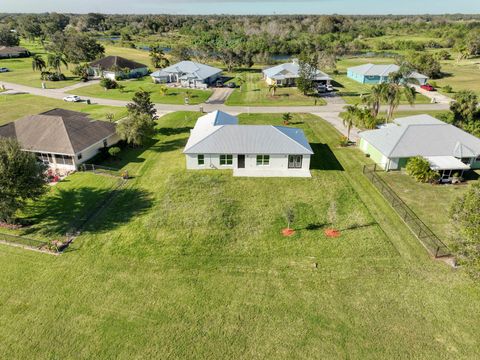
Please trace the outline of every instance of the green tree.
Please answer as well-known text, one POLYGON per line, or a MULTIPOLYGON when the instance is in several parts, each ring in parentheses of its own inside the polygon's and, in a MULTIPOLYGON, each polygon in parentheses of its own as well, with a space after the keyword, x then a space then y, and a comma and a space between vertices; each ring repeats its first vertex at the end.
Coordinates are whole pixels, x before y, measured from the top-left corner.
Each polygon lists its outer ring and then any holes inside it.
POLYGON ((278 86, 276 82, 273 82, 273 83, 269 85, 268 90, 270 93, 271 91, 272 96, 275 96, 276 92, 278 88, 278 86))
POLYGON ((457 124, 460 123, 469 121, 473 119, 477 113, 478 102, 478 98, 476 94, 472 91, 469 90, 460 91, 454 95, 454 99, 455 101, 450 104, 450 109, 454 115, 455 120, 457 124))
POLYGON ((388 83, 382 88, 383 94, 382 96, 388 107, 387 112, 387 121, 392 121, 394 114, 400 103, 403 98, 411 105, 415 104, 416 94, 415 89, 411 87, 407 84, 403 82, 402 83, 394 81, 388 83))
POLYGON ((450 211, 450 215, 451 221, 456 231, 454 250, 458 261, 463 264, 467 265, 467 267, 476 278, 480 277, 480 180, 472 183, 466 193, 456 199, 452 205, 450 211))
POLYGON ((288 112, 289 113, 284 113, 282 116, 283 121, 285 125, 288 125, 289 123, 292 119, 292 114, 288 112))
POLYGON ((151 47, 149 56, 153 66, 156 68, 163 68, 169 66, 169 61, 167 57, 166 57, 162 47, 160 45, 156 45, 151 47))
POLYGON ((90 67, 88 63, 83 63, 85 64, 80 64, 75 66, 72 70, 72 74, 77 76, 81 78, 84 82, 88 81, 89 77, 89 69, 90 67))
POLYGON ((427 183, 428 182, 433 182, 438 179, 439 175, 436 171, 431 170, 429 162, 423 157, 418 156, 410 159, 409 160, 406 166, 406 173, 412 177, 419 182, 427 183))
POLYGON ((149 114, 141 113, 132 113, 125 119, 120 121, 117 126, 116 131, 119 137, 124 140, 129 144, 135 146, 141 146, 153 136, 155 131, 155 122, 149 114))
POLYGON ((130 114, 141 115, 143 114, 148 115, 152 119, 156 117, 156 110, 154 105, 151 100, 149 92, 144 90, 138 90, 134 95, 132 99, 132 103, 127 104, 127 109, 130 114))
POLYGON ((162 96, 166 96, 168 92, 168 87, 164 85, 163 85, 159 87, 159 92, 162 96))
POLYGON ((118 156, 121 151, 120 147, 117 147, 115 146, 108 149, 108 151, 109 155, 115 158, 118 156))
POLYGON ((357 124, 359 117, 359 110, 358 106, 353 105, 349 105, 345 107, 345 112, 343 115, 343 125, 348 128, 347 129, 347 143, 350 139, 350 136, 351 128, 357 124))
POLYGON ((46 184, 45 167, 36 160, 34 154, 22 151, 18 142, 14 139, 0 138, 0 220, 9 223, 14 221, 16 212, 24 206, 26 201, 30 199, 36 199, 46 191, 46 184))
POLYGON ((299 59, 299 76, 296 81, 298 89, 305 95, 306 95, 314 91, 315 87, 315 78, 317 69, 316 68, 318 61, 318 57, 316 54, 312 54, 302 53, 299 59))
POLYGON ((378 116, 381 104, 382 101, 386 92, 386 88, 389 84, 383 83, 376 85, 372 86, 371 91, 368 95, 362 97, 362 102, 370 109, 372 116, 376 118, 378 116))
POLYGON ((38 71, 42 72, 46 67, 46 63, 42 56, 38 54, 36 54, 32 56, 32 70, 34 71, 38 71))
POLYGON ((2 27, 1 29, 0 27, 0 46, 6 46, 8 47, 13 46, 17 46, 20 44, 20 40, 17 34, 10 31, 10 29, 6 27, 2 27))
POLYGON ((433 79, 442 77, 441 65, 437 58, 430 53, 426 52, 411 52, 407 54, 405 59, 412 67, 415 70, 433 79))
POLYGON ((68 65, 67 61, 63 55, 64 54, 57 53, 53 53, 55 54, 49 54, 47 60, 48 66, 49 66, 55 70, 57 75, 61 75, 61 68, 63 64, 67 69, 68 65))

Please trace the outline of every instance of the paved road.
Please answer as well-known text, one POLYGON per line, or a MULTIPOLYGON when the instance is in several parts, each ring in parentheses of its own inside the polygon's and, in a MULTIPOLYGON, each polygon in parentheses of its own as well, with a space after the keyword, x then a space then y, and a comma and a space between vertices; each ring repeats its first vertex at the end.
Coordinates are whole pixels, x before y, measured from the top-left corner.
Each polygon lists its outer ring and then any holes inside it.
MULTIPOLYGON (((287 112, 296 113, 338 113, 343 111, 344 103, 337 103, 333 101, 324 106, 251 106, 229 106, 213 103, 209 104, 189 105, 154 104, 160 113, 167 113, 177 111, 198 111, 202 108, 204 112, 209 112, 219 110, 233 114, 244 113, 283 113, 287 112)), ((56 99, 62 99, 69 94, 65 94, 65 89, 44 89, 4 82, 2 82, 8 90, 12 90, 56 99)), ((438 110, 449 110, 449 104, 418 104, 413 107, 406 105, 399 105, 398 111, 407 110, 417 110, 421 111, 438 110)), ((89 98, 93 104, 124 107, 129 102, 118 100, 95 98, 89 98)), ((383 106, 382 110, 387 110, 383 106)))

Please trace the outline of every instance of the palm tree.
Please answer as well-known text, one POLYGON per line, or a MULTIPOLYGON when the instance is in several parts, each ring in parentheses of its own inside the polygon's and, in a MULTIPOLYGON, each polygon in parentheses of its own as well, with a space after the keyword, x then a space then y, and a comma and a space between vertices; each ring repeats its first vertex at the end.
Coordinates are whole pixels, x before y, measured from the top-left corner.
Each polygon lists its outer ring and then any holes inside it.
POLYGON ((155 68, 163 68, 168 66, 169 65, 169 61, 167 57, 165 55, 163 48, 158 45, 151 47, 150 52, 150 57, 152 64, 155 68))
POLYGON ((410 105, 412 105, 415 103, 416 93, 415 89, 404 83, 403 84, 394 82, 390 82, 392 83, 388 83, 383 92, 383 98, 386 103, 388 107, 387 112, 387 122, 391 121, 394 117, 394 113, 398 107, 403 97, 405 98, 410 105))
POLYGON ((67 68, 68 68, 68 64, 65 58, 62 54, 56 53, 54 54, 49 54, 47 59, 48 65, 49 66, 55 69, 57 75, 61 75, 61 66, 63 65, 67 68))
POLYGON ((284 113, 282 116, 284 124, 287 125, 288 125, 291 120, 292 120, 292 116, 291 113, 287 112, 289 113, 284 113))
POLYGON ((270 85, 269 86, 268 91, 272 93, 272 96, 275 96, 277 88, 278 88, 278 86, 276 82, 275 82, 270 85))
POLYGON ((351 129, 357 122, 359 118, 359 112, 360 110, 357 105, 349 105, 345 107, 345 112, 343 116, 343 125, 347 127, 347 141, 350 141, 350 133, 351 129))
POLYGON ((46 64, 44 59, 43 59, 41 55, 37 54, 34 54, 32 58, 32 69, 33 71, 37 71, 37 70, 41 72, 46 68, 46 64))
POLYGON ((375 118, 378 116, 382 99, 383 99, 383 95, 385 92, 385 88, 389 85, 385 83, 381 83, 372 87, 370 94, 367 95, 363 97, 362 96, 362 100, 365 105, 367 105, 370 110, 372 116, 375 118))
POLYGON ((159 90, 159 91, 162 96, 164 96, 168 93, 168 89, 167 86, 164 85, 160 87, 159 90))

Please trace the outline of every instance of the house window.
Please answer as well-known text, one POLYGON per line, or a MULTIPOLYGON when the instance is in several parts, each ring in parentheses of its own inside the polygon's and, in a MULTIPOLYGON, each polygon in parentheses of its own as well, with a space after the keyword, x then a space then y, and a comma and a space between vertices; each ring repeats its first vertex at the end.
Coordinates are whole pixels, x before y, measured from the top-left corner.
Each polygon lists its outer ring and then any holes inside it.
POLYGON ((269 164, 270 159, 270 155, 257 155, 256 158, 256 162, 257 166, 268 166, 269 164))
POLYGON ((82 157, 82 153, 79 153, 77 157, 79 161, 80 160, 81 160, 83 156, 82 157))
POLYGON ((220 156, 220 165, 226 166, 227 165, 232 165, 233 163, 233 155, 225 154, 221 155, 220 156))
POLYGON ((202 154, 198 154, 197 157, 197 162, 199 166, 203 166, 205 163, 204 159, 204 155, 202 154))

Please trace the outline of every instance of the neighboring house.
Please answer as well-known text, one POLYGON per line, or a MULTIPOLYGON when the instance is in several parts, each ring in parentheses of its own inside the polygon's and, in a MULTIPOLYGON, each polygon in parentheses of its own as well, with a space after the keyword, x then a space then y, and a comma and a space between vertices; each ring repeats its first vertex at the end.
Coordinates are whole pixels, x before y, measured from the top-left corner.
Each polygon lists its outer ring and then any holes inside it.
POLYGON ((4 46, 0 46, 0 58, 11 58, 28 57, 30 56, 30 52, 25 48, 17 46, 10 47, 4 46))
MULTIPOLYGON (((385 65, 369 64, 371 63, 362 65, 348 68, 347 72, 347 76, 352 79, 360 83, 367 84, 378 84, 387 82, 389 79, 389 75, 399 71, 400 67, 394 64, 385 65)), ((414 82, 423 85, 427 83, 428 77, 417 72, 412 72, 409 77, 408 82, 414 82)))
POLYGON ((223 112, 215 111, 198 119, 195 127, 191 130, 191 134, 184 151, 187 169, 233 169, 233 176, 272 177, 310 177, 310 160, 313 152, 304 134, 301 129, 280 126, 262 125, 239 125, 237 118, 223 112))
POLYGON ((452 125, 443 122, 428 115, 418 115, 397 119, 393 122, 378 129, 360 132, 360 149, 385 170, 397 170, 405 167, 410 157, 422 156, 430 162, 432 169, 439 171, 443 180, 448 181, 453 173, 457 172, 461 173, 465 170, 480 168, 480 139, 452 125))
POLYGON ((179 83, 182 87, 201 88, 205 88, 215 83, 221 76, 222 70, 211 66, 191 61, 182 61, 178 63, 154 72, 150 75, 155 83, 179 83))
POLYGON ((94 78, 99 78, 103 77, 111 79, 136 78, 142 77, 148 74, 149 72, 148 66, 119 56, 109 56, 92 62, 88 71, 90 76, 94 78))
POLYGON ((44 163, 54 170, 67 172, 77 169, 79 165, 87 161, 96 155, 100 149, 110 146, 118 142, 120 138, 116 135, 115 124, 108 122, 91 120, 86 114, 62 109, 55 109, 36 115, 27 116, 16 121, 0 127, 0 137, 14 138, 18 140, 23 150, 34 153, 40 161, 44 163))
MULTIPOLYGON (((296 81, 299 76, 300 67, 297 61, 295 60, 290 63, 286 63, 279 65, 263 70, 263 75, 265 80, 268 85, 276 84, 280 86, 296 86, 296 81)), ((331 79, 328 75, 323 72, 319 70, 316 70, 315 82, 319 84, 330 85, 331 79)))

